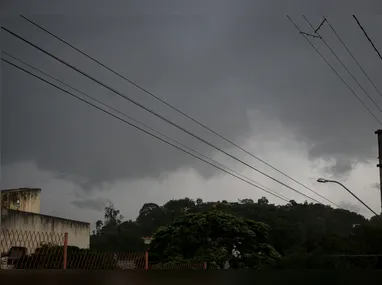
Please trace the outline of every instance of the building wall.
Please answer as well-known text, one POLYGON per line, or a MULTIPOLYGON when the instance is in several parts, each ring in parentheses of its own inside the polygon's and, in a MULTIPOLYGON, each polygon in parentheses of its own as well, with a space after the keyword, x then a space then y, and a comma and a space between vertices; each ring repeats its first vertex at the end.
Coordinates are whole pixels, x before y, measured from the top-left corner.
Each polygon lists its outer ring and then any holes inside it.
POLYGON ((42 243, 53 243, 63 245, 63 241, 64 233, 68 233, 68 244, 82 248, 88 248, 90 243, 90 223, 81 222, 55 217, 28 212, 19 211, 10 209, 3 209, 2 218, 2 229, 3 235, 1 238, 1 251, 7 251, 12 246, 26 246, 31 254, 42 243))
POLYGON ((1 191, 1 209, 5 208, 28 212, 36 213, 40 213, 40 199, 41 189, 19 189, 21 190, 1 191), (20 201, 18 206, 17 201, 20 201))

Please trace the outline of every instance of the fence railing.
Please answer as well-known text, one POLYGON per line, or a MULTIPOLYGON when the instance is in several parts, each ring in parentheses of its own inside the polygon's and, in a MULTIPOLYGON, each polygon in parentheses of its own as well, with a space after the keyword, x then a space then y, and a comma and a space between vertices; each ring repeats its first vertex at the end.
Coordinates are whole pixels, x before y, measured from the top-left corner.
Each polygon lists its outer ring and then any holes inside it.
POLYGON ((48 244, 59 245, 63 246, 65 241, 65 234, 63 233, 48 232, 30 231, 21 230, 13 229, 0 229, 0 252, 4 252, 8 251, 12 247, 22 247, 26 249, 28 254, 33 253, 44 244, 48 244))
POLYGON ((166 264, 160 263, 153 263, 151 264, 149 263, 148 269, 168 270, 187 270, 185 269, 194 270, 201 270, 206 269, 206 263, 164 263, 166 264))
POLYGON ((147 252, 99 252, 89 249, 81 249, 75 246, 70 246, 70 236, 66 233, 42 232, 33 231, 13 230, 2 229, 0 232, 0 242, 1 264, 1 269, 96 269, 100 270, 105 269, 109 270, 118 269, 157 269, 161 270, 166 269, 206 269, 206 264, 202 263, 197 264, 183 263, 179 263, 163 264, 149 261, 147 252))

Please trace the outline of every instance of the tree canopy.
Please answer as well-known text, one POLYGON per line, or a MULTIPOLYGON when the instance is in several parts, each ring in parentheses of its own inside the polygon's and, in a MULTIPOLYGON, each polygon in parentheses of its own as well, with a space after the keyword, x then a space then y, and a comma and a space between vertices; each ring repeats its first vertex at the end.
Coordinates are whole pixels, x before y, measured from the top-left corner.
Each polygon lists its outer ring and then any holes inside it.
MULTIPOLYGON (((118 210, 111 205, 105 209, 105 221, 98 221, 91 237, 91 247, 96 250, 109 251, 145 251, 142 236, 155 236, 150 253, 162 261, 201 259, 212 262, 207 256, 214 256, 218 267, 230 252, 229 246, 244 247, 246 243, 239 245, 233 237, 238 238, 246 236, 256 247, 262 243, 281 255, 281 259, 277 263, 278 268, 318 268, 330 266, 335 268, 344 267, 379 267, 379 259, 351 257, 358 255, 382 254, 382 228, 381 219, 376 217, 369 220, 358 214, 346 210, 336 209, 320 204, 290 202, 285 205, 277 205, 271 204, 264 196, 255 202, 251 199, 243 199, 236 202, 219 201, 215 202, 204 202, 200 198, 195 201, 188 198, 169 201, 162 206, 151 202, 143 205, 135 221, 123 221, 118 210), (211 243, 215 238, 219 241, 214 248, 211 243), (262 241, 258 238, 263 234, 267 238, 262 241), (252 232, 256 232, 256 238, 251 239, 252 232), (165 243, 171 239, 172 243, 170 247, 165 243), (350 257, 339 258, 334 256, 346 255, 350 257), (202 249, 209 248, 209 254, 202 249)), ((240 266, 256 267, 258 260, 249 262, 240 266)), ((237 251, 250 253, 253 248, 243 248, 237 251)), ((239 264, 234 265, 235 258, 228 258, 234 268, 239 264)))
POLYGON ((257 268, 262 264, 272 262, 280 257, 273 247, 267 244, 269 227, 262 223, 242 218, 222 212, 214 211, 209 212, 186 214, 178 218, 172 223, 159 229, 154 235, 150 250, 164 263, 169 262, 189 260, 193 261, 206 262, 212 267, 223 268, 226 262, 235 267, 240 267, 257 268))

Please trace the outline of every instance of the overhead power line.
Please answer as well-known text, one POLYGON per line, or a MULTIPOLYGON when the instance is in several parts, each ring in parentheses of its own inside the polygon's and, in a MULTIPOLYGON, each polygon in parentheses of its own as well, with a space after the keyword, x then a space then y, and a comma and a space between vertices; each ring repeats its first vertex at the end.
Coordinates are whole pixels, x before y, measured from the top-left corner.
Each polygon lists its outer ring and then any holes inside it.
POLYGON ((336 36, 341 43, 356 63, 368 80, 372 85, 379 95, 382 97, 382 94, 378 88, 374 83, 371 78, 367 73, 359 62, 347 46, 339 35, 334 28, 327 19, 326 17, 325 19, 326 21, 332 31, 336 36))
POLYGON ((197 124, 207 130, 214 134, 220 138, 234 146, 262 163, 296 183, 330 203, 338 207, 340 207, 336 204, 307 186, 283 172, 257 156, 253 154, 245 149, 209 127, 174 106, 135 82, 104 64, 98 60, 76 47, 55 34, 49 31, 40 25, 22 15, 20 15, 22 18, 43 31, 70 47, 94 62, 100 65, 114 74, 128 82, 145 93, 169 107, 197 124))
MULTIPOLYGON (((357 99, 369 113, 379 124, 382 124, 382 123, 378 118, 370 109, 360 98, 356 93, 351 87, 336 70, 322 54, 312 43, 304 34, 303 36, 305 39, 309 44, 318 54, 330 68, 349 90, 357 99)), ((300 33, 301 31, 301 30, 287 14, 287 17, 294 26, 300 33)))
MULTIPOLYGON (((238 175, 232 173, 222 167, 215 165, 207 160, 200 157, 196 155, 191 152, 184 149, 175 144, 168 141, 124 119, 96 105, 80 97, 69 91, 62 88, 47 80, 3 58, 2 57, 2 61, 3 61, 12 66, 50 85, 71 96, 111 116, 133 127, 138 130, 147 134, 175 148, 189 155, 210 165, 238 179, 261 190, 278 198, 288 203, 291 200, 279 194, 270 191, 249 181, 242 178, 238 175)), ((111 109, 115 109, 103 103, 101 104, 111 109)), ((197 151, 191 150, 195 153, 197 151)))
POLYGON ((271 192, 274 192, 275 194, 288 201, 291 201, 288 198, 270 189, 266 186, 228 167, 214 160, 203 154, 172 138, 158 131, 122 112, 114 108, 76 88, 54 77, 24 61, 2 50, 2 53, 15 60, 42 74, 56 81, 77 92, 88 98, 126 118, 158 135, 159 135, 170 141, 179 145, 190 151, 195 153, 200 156, 236 174, 271 192))
POLYGON ((363 32, 365 36, 368 40, 378 55, 381 60, 382 58, 381 54, 377 48, 374 44, 370 37, 369 37, 367 33, 355 15, 353 15, 353 17, 356 21, 359 27, 363 32))
POLYGON ((350 75, 360 88, 371 101, 382 114, 382 110, 378 105, 372 98, 370 95, 363 87, 356 78, 350 71, 347 67, 334 51, 328 44, 325 40, 315 29, 311 23, 304 14, 303 16, 304 18, 310 26, 320 38, 320 39, 335 57, 340 63, 342 66, 348 73, 350 75))
POLYGON ((13 32, 1 25, 1 29, 2 29, 12 35, 28 44, 65 65, 74 70, 93 81, 99 84, 121 97, 124 98, 139 107, 145 110, 166 122, 188 134, 222 153, 241 163, 246 166, 259 173, 274 181, 299 194, 317 203, 323 204, 316 199, 309 196, 294 188, 271 176, 258 169, 229 153, 191 132, 182 127, 163 116, 150 109, 138 102, 132 99, 97 79, 89 75, 85 72, 70 64, 58 57, 45 50, 13 32))

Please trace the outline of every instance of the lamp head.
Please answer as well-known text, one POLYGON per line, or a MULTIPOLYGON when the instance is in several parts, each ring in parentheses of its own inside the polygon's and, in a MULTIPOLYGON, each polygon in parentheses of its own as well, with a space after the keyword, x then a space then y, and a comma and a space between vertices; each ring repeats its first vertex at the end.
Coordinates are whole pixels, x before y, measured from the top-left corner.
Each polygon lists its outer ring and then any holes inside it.
POLYGON ((327 181, 327 180, 323 178, 319 178, 318 177, 317 182, 322 183, 326 183, 327 181))
POLYGON ((152 237, 143 237, 142 239, 144 240, 144 244, 146 245, 150 245, 151 241, 152 241, 152 237))

